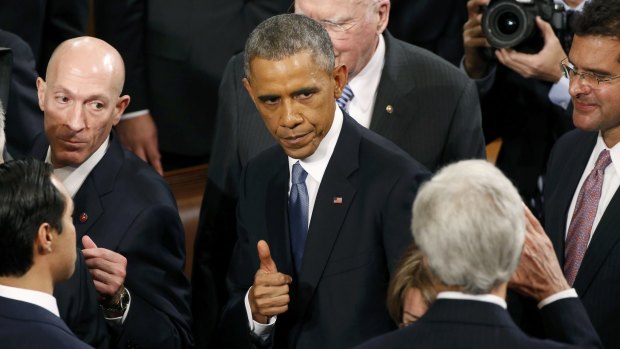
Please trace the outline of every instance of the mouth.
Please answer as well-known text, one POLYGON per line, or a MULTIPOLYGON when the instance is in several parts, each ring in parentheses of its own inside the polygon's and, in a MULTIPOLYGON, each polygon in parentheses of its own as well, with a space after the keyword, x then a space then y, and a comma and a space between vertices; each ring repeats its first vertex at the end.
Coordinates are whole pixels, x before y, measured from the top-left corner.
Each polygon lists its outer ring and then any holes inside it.
POLYGON ((306 140, 309 137, 310 133, 304 133, 306 134, 294 136, 284 137, 281 138, 282 142, 289 147, 291 147, 296 148, 301 147, 307 143, 306 140))
POLYGON ((574 98, 573 103, 573 109, 582 112, 589 112, 595 110, 597 107, 597 105, 593 103, 587 103, 583 101, 575 100, 574 98))

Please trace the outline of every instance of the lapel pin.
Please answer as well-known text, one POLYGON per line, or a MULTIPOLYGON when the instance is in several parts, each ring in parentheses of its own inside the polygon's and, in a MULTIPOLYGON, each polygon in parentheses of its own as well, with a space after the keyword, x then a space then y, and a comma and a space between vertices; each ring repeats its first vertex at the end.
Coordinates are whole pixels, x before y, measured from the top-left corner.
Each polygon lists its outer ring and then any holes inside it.
POLYGON ((79 220, 81 223, 85 223, 88 219, 88 215, 84 212, 80 214, 79 219, 79 220))
POLYGON ((342 204, 343 202, 343 201, 342 197, 338 196, 335 196, 333 199, 333 203, 336 204, 342 204))
POLYGON ((385 109, 388 114, 392 114, 394 110, 393 106, 391 105, 387 105, 385 109))

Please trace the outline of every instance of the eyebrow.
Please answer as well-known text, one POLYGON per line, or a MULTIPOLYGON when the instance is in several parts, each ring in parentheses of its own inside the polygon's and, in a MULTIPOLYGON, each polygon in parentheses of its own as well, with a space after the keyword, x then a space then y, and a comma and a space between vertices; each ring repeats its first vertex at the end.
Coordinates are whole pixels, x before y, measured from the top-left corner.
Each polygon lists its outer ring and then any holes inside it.
POLYGON ((573 66, 574 67, 580 70, 591 73, 599 75, 614 75, 613 73, 608 71, 595 68, 589 68, 581 67, 577 66, 568 56, 568 63, 572 64, 573 66))

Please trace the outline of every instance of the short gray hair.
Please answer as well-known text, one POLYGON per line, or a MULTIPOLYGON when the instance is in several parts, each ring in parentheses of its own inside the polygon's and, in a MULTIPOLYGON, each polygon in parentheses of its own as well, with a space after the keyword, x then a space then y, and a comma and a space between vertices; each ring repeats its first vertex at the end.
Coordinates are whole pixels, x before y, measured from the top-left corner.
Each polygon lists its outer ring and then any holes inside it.
POLYGON ((329 74, 333 72, 335 65, 335 57, 331 40, 326 30, 317 22, 305 16, 296 14, 282 14, 270 18, 258 25, 250 35, 245 45, 244 66, 246 77, 250 79, 250 62, 257 57, 268 60, 281 60, 304 51, 309 51, 316 64, 329 74))
POLYGON ((6 143, 5 130, 4 132, 5 124, 5 113, 2 101, 0 101, 0 163, 4 163, 4 151, 6 143))
POLYGON ((521 199, 515 187, 501 172, 491 164, 483 160, 466 160, 448 166, 441 170, 428 182, 422 186, 414 203, 412 226, 414 239, 426 256, 431 270, 445 285, 461 287, 463 292, 471 294, 485 294, 509 279, 518 264, 523 246, 525 234, 525 224, 524 209, 521 199))

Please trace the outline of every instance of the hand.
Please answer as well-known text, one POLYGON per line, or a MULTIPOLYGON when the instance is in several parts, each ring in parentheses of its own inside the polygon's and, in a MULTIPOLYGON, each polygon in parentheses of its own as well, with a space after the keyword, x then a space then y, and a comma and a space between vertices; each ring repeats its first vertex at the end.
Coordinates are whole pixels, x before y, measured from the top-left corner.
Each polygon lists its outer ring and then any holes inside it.
POLYGON ((550 82, 555 83, 561 78, 562 74, 560 63, 567 55, 564 51, 550 24, 546 22, 537 16, 536 22, 543 35, 544 41, 544 46, 537 54, 529 54, 518 52, 513 49, 500 49, 496 51, 496 56, 501 63, 526 78, 533 78, 550 82))
POLYGON ((269 317, 284 313, 288 310, 289 296, 289 285, 293 279, 288 275, 278 272, 276 265, 271 257, 268 244, 264 240, 260 240, 257 245, 258 254, 260 261, 260 265, 259 269, 255 275, 255 280, 248 297, 253 318, 257 322, 265 324, 268 323, 269 317))
POLYGON ((116 127, 121 143, 131 150, 139 157, 146 162, 150 163, 157 173, 163 176, 163 168, 161 162, 161 156, 158 147, 157 128, 150 114, 146 114, 138 117, 125 120, 121 120, 116 127))
POLYGON ((120 298, 124 285, 126 275, 127 259, 122 255, 110 250, 98 247, 89 236, 83 236, 82 241, 84 248, 82 252, 84 256, 86 264, 93 279, 97 292, 100 294, 102 303, 106 303, 113 304, 115 300, 120 298))
POLYGON ((481 48, 487 48, 491 47, 488 41, 482 32, 481 21, 482 15, 479 7, 488 5, 490 0, 469 0, 467 3, 468 17, 468 21, 464 24, 463 31, 464 57, 464 68, 469 77, 476 79, 484 77, 488 68, 489 62, 481 54, 481 48))
POLYGON ((533 298, 539 302, 552 295, 559 292, 570 288, 564 276, 557 259, 551 242, 538 221, 528 208, 524 206, 526 219, 526 227, 525 242, 520 261, 518 266, 509 282, 509 287, 520 293, 533 298))

